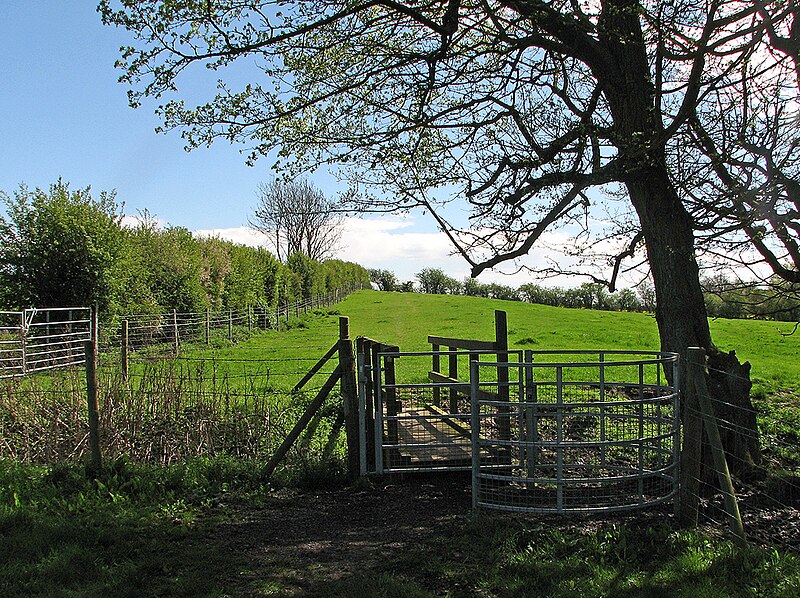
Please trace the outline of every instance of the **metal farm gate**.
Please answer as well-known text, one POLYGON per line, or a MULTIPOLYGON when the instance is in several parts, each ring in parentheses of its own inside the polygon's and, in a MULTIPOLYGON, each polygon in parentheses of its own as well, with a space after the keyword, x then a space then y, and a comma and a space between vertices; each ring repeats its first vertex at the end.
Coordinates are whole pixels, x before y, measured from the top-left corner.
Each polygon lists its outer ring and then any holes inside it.
POLYGON ((4 311, 0 312, 0 378, 26 375, 34 372, 82 364, 85 360, 85 343, 94 337, 92 308, 82 307, 40 309, 32 308, 17 312, 4 311))
MULTIPOLYGON (((468 374, 471 361, 495 360, 497 355, 491 346, 464 351, 452 346, 447 349, 422 352, 402 352, 396 347, 360 337, 357 342, 358 388, 359 393, 360 469, 362 474, 382 474, 431 471, 470 471, 472 467, 470 384, 457 378, 457 371, 468 374), (399 381, 397 373, 421 372, 429 369, 426 382, 399 381), (437 371, 442 360, 447 360, 450 377, 437 371)), ((507 355, 519 361, 522 352, 510 350, 507 355)))
POLYGON ((635 509, 672 500, 677 494, 680 421, 678 404, 677 355, 664 353, 603 351, 541 352, 510 350, 494 343, 429 337, 434 351, 402 353, 397 347, 362 338, 357 342, 361 474, 386 474, 439 471, 471 471, 474 507, 516 511, 565 513, 635 509))

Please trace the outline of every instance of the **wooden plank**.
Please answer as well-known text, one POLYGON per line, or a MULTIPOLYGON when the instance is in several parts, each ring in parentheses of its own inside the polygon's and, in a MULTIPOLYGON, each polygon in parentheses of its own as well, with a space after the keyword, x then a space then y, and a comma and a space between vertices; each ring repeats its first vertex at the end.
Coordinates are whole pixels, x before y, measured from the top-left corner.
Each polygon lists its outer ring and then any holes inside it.
POLYGON ((465 339, 461 339, 433 336, 428 336, 428 344, 443 346, 471 351, 495 351, 495 342, 491 341, 485 341, 465 339))
POLYGON ((401 444, 412 444, 418 446, 408 447, 403 447, 400 452, 406 462, 413 466, 418 466, 422 463, 435 463, 442 466, 451 461, 471 461, 470 445, 465 443, 462 435, 446 425, 441 418, 431 418, 432 413, 425 408, 412 408, 404 412, 404 417, 398 420, 399 428, 399 440, 401 444), (445 444, 446 446, 432 446, 445 444))
MULTIPOLYGON (((435 383, 439 383, 448 384, 465 396, 469 396, 470 388, 470 383, 453 379, 438 372, 429 371, 428 374, 429 379, 435 383)), ((498 393, 482 390, 478 390, 479 400, 496 401, 499 397, 498 393)))
POLYGON ((304 376, 294 387, 292 391, 297 391, 302 389, 308 381, 312 379, 315 374, 327 363, 339 349, 339 343, 337 342, 327 352, 304 376))
POLYGON ((442 421, 447 425, 454 429, 457 433, 466 438, 471 440, 471 429, 468 427, 460 423, 439 407, 432 405, 426 405, 425 407, 434 414, 442 416, 442 421))

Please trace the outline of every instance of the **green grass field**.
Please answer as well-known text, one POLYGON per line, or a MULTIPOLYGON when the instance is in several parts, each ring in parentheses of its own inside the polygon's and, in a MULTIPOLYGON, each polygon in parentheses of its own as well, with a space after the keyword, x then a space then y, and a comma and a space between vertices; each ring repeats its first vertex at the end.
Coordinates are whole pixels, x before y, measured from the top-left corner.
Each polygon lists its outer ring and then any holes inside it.
MULTIPOLYGON (((783 547, 753 545, 743 551, 711 531, 678 531, 666 522, 668 512, 623 518, 550 519, 471 514, 463 495, 453 500, 446 488, 424 483, 407 486, 395 479, 341 488, 336 476, 342 465, 296 461, 290 466, 307 469, 267 481, 260 472, 264 462, 223 456, 191 458, 164 468, 111 458, 99 474, 88 473, 79 462, 45 467, 0 459, 0 595, 9 596, 241 596, 445 596, 498 597, 528 595, 555 596, 800 596, 800 558, 783 547), (433 500, 448 506, 430 514, 424 505, 433 500)), ((330 308, 300 317, 289 331, 258 333, 234 346, 223 342, 212 348, 186 347, 181 353, 189 367, 208 357, 230 373, 234 387, 245 371, 259 371, 263 390, 289 388, 337 340, 339 315, 349 316, 351 334, 398 345, 405 351, 428 350, 427 335, 492 339, 495 308, 507 311, 511 346, 540 350, 609 349, 658 350, 655 320, 647 314, 571 310, 486 299, 363 291, 330 308)), ((750 361, 766 421, 761 421, 766 445, 777 439, 786 447, 799 445, 797 395, 800 384, 800 335, 782 336, 787 326, 771 322, 715 320, 711 324, 716 344, 750 361)), ((113 354, 103 363, 106 374, 115 368, 113 354)), ((420 372, 400 370, 411 377, 424 378, 424 363, 420 372)))
MULTIPOLYGON (((658 350, 660 346, 655 318, 649 314, 559 308, 515 302, 456 296, 391 293, 372 291, 362 291, 346 299, 338 308, 341 313, 350 317, 351 336, 363 335, 388 344, 396 344, 404 351, 430 350, 427 340, 428 335, 489 340, 494 339, 494 309, 507 311, 510 347, 537 350, 582 350, 587 349, 658 350)), ((786 390, 800 389, 800 332, 786 337, 781 332, 791 332, 792 325, 768 321, 718 319, 711 321, 712 334, 717 347, 726 351, 734 350, 741 361, 748 360, 753 365, 752 377, 755 384, 786 390)), ((322 321, 322 326, 334 326, 333 322, 322 321)))

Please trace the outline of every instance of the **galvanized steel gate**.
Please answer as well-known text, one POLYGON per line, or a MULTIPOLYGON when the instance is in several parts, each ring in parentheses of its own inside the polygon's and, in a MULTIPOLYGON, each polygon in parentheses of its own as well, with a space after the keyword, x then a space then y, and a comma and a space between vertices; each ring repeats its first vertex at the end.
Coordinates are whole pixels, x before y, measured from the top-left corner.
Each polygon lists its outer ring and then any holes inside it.
POLYGON ((479 350, 460 350, 456 347, 423 352, 402 352, 396 347, 360 337, 357 343, 361 474, 379 474, 433 471, 468 471, 472 473, 473 497, 475 507, 534 512, 583 512, 632 509, 668 501, 676 497, 678 480, 679 418, 677 383, 677 355, 651 352, 520 352, 487 345, 479 350), (425 382, 418 380, 429 362, 434 364, 425 382), (441 362, 447 362, 450 376, 436 371, 441 362), (405 377, 414 376, 417 381, 398 380, 398 369, 405 377), (469 382, 458 379, 458 371, 469 374, 469 382))
POLYGON ((34 372, 81 364, 85 362, 85 342, 92 339, 94 333, 91 307, 66 307, 41 309, 33 308, 17 312, 4 311, 0 313, 0 378, 19 376, 34 372))

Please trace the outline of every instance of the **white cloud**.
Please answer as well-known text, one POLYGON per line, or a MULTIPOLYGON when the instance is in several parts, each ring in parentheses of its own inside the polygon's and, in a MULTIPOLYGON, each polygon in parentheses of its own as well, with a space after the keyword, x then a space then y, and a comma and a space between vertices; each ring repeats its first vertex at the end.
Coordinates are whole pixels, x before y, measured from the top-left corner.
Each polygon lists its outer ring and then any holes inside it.
POLYGON ((129 228, 134 228, 138 226, 146 220, 155 224, 156 229, 164 229, 169 223, 154 216, 148 214, 146 219, 140 215, 133 216, 131 215, 123 215, 121 222, 121 226, 129 228))
POLYGON ((246 226, 231 228, 209 229, 196 230, 193 234, 202 237, 219 237, 226 240, 245 245, 255 247, 261 246, 269 248, 270 244, 266 235, 246 226))
MULTIPOLYGON (((418 222, 412 217, 385 216, 380 218, 344 217, 344 230, 337 258, 357 263, 367 268, 376 268, 392 270, 400 281, 415 280, 416 273, 425 268, 438 268, 460 281, 470 274, 470 266, 462 257, 453 253, 453 246, 443 233, 436 231, 420 231, 418 222)), ((227 240, 251 246, 271 247, 266 236, 246 226, 232 228, 206 229, 194 231, 198 236, 218 236, 227 240)), ((557 254, 545 246, 555 247, 567 243, 570 239, 568 235, 561 231, 544 234, 542 247, 537 247, 524 259, 524 263, 532 267, 542 268, 550 264, 549 259, 557 254)), ((486 284, 491 282, 513 286, 518 286, 536 280, 528 272, 516 273, 514 265, 506 264, 495 270, 485 271, 478 279, 486 284)), ((545 281, 546 285, 575 286, 586 280, 574 277, 555 277, 545 281)), ((559 258, 564 266, 566 258, 559 258)))

